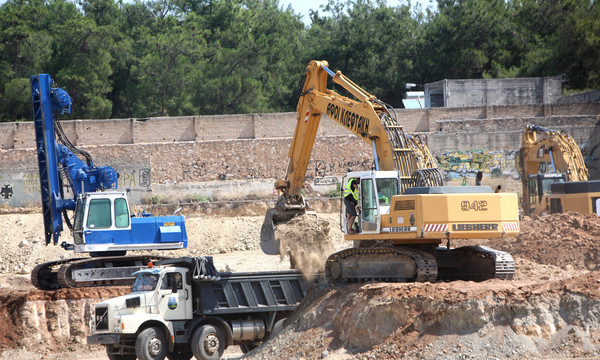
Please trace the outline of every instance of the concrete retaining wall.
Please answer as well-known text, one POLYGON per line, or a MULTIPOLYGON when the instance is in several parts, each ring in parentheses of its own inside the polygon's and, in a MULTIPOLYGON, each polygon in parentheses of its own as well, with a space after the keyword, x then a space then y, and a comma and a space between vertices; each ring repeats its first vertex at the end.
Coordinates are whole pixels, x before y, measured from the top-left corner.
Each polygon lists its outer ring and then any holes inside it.
MULTIPOLYGON (((131 189, 131 199, 136 202, 155 197, 179 199, 192 198, 199 195, 221 199, 271 196, 273 180, 284 175, 295 122, 295 113, 207 116, 170 118, 60 121, 64 131, 73 143, 92 154, 96 165, 110 165, 120 173, 119 189, 131 189)), ((600 102, 592 103, 528 106, 500 106, 469 108, 406 110, 397 110, 399 121, 409 133, 419 133, 437 159, 448 180, 472 177, 480 170, 487 176, 518 178, 515 160, 525 125, 534 124, 565 131, 582 147, 592 177, 599 177, 598 165, 600 157, 600 102)), ((15 206, 40 202, 33 123, 3 123, 0 127, 0 204, 15 206)), ((341 176, 350 168, 354 170, 372 169, 373 159, 371 145, 364 142, 330 119, 323 117, 307 174, 308 191, 325 192, 336 187, 341 176)))

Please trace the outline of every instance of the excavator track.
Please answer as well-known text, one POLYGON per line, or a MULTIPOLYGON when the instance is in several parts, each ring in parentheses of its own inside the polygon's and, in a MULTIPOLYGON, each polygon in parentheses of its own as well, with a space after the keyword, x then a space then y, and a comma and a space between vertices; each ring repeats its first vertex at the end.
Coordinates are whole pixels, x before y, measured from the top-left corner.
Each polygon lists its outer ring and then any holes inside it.
POLYGON ((509 253, 493 249, 485 246, 478 245, 476 246, 467 246, 448 250, 446 247, 440 247, 436 249, 435 254, 439 269, 439 280, 446 281, 458 280, 479 281, 484 281, 490 279, 496 279, 509 280, 514 277, 515 267, 514 259, 509 253))
POLYGON ((437 267, 435 259, 430 253, 414 249, 395 247, 381 247, 377 248, 353 248, 340 251, 329 256, 326 263, 326 276, 329 281, 336 282, 362 282, 373 281, 396 282, 432 282, 437 280, 437 267))
POLYGON ((469 281, 484 281, 490 279, 510 280, 514 277, 515 264, 511 254, 483 246, 466 246, 449 250, 444 247, 426 250, 403 247, 353 248, 340 251, 333 254, 327 259, 325 273, 328 281, 339 283, 376 281, 389 282, 428 282, 462 280, 469 281))
POLYGON ((167 257, 144 255, 138 256, 117 256, 111 257, 77 258, 47 262, 36 266, 31 274, 31 280, 33 285, 42 290, 56 290, 62 288, 72 288, 106 286, 131 285, 134 278, 131 274, 136 271, 147 266, 148 262, 152 262, 167 259, 167 257))

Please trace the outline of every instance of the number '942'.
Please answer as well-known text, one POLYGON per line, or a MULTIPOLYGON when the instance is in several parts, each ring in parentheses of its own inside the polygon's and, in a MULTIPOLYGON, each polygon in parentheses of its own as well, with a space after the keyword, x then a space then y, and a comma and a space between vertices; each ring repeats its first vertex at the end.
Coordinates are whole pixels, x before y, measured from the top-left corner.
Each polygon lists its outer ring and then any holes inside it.
POLYGON ((464 211, 468 211, 472 210, 477 211, 487 211, 487 201, 481 200, 483 201, 462 201, 461 204, 461 210, 464 211))

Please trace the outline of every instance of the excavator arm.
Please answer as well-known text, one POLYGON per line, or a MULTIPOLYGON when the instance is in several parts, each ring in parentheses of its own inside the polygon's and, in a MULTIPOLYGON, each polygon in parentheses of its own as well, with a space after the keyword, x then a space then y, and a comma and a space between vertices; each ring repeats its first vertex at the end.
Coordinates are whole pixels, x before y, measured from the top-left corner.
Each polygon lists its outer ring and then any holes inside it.
MULTIPOLYGON (((288 156, 289 160, 286 176, 289 185, 285 192, 289 203, 300 203, 301 190, 322 114, 326 115, 372 146, 374 150, 375 170, 400 170, 403 190, 408 187, 415 186, 413 176, 415 171, 437 168, 435 160, 420 138, 409 136, 397 122, 392 108, 358 86, 339 71, 335 73, 330 70, 326 61, 311 61, 306 70, 297 109, 297 124, 288 156), (355 99, 341 95, 327 88, 328 75, 336 83, 353 95, 355 99)), ((437 185, 442 182, 438 172, 430 171, 430 175, 420 176, 423 182, 417 185, 437 185)))
POLYGON ((528 125, 522 137, 522 143, 521 152, 523 159, 523 171, 524 175, 533 175, 539 172, 540 164, 547 164, 548 167, 547 172, 556 173, 565 173, 567 181, 588 181, 588 170, 585 165, 581 151, 572 137, 562 131, 558 131, 532 125, 528 125))
POLYGON ((550 192, 550 183, 557 181, 573 182, 578 181, 588 181, 588 170, 585 165, 581 151, 573 138, 564 132, 528 124, 522 136, 522 145, 520 151, 521 176, 523 191, 523 207, 526 214, 538 214, 543 208, 535 210, 543 195, 550 192))
POLYGON ((400 175, 400 187, 402 192, 409 187, 420 186, 438 186, 443 184, 442 176, 438 169, 434 158, 420 138, 409 136, 398 123, 392 108, 358 86, 339 71, 334 72, 329 69, 327 61, 318 61, 312 60, 307 67, 300 86, 300 97, 297 107, 297 122, 288 157, 288 163, 285 179, 277 180, 275 187, 282 192, 275 208, 268 210, 261 231, 261 247, 266 254, 279 254, 279 245, 274 235, 274 224, 286 221, 307 209, 301 192, 322 114, 326 115, 373 147, 375 170, 397 170, 400 175), (328 76, 337 84, 352 94, 354 98, 347 97, 327 88, 328 76))

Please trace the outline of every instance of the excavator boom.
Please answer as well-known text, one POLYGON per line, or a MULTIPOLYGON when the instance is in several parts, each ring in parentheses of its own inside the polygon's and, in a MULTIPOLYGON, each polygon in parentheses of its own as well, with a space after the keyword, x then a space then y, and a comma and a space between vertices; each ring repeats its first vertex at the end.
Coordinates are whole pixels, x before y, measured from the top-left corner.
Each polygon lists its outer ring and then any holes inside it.
MULTIPOLYGON (((276 207, 267 211, 261 233, 261 248, 268 254, 279 254, 281 240, 289 243, 290 239, 277 239, 274 227, 307 210, 301 192, 321 116, 326 115, 372 146, 375 171, 352 171, 342 178, 342 189, 354 189, 342 203, 342 211, 348 216, 341 218, 346 240, 353 241, 353 247, 331 254, 323 266, 328 279, 335 282, 388 281, 486 280, 491 278, 510 279, 514 273, 514 261, 508 253, 481 246, 450 248, 451 239, 515 236, 519 230, 517 198, 516 194, 495 194, 490 187, 443 186, 442 176, 431 153, 420 137, 407 135, 397 120, 393 109, 348 79, 340 72, 332 72, 325 61, 311 61, 306 69, 297 108, 297 122, 290 150, 286 178, 277 181, 276 186, 281 192, 276 207), (332 80, 350 93, 352 97, 343 96, 326 87, 329 75, 332 80)), ((298 253, 320 252, 321 248, 311 238, 298 253)), ((295 255, 284 245, 292 260, 295 255)))
POLYGON ((522 136, 522 145, 520 151, 521 176, 523 192, 523 210, 526 215, 537 216, 545 212, 554 213, 568 211, 574 211, 586 214, 595 213, 600 214, 600 181, 588 181, 588 172, 581 151, 573 138, 564 132, 528 124, 522 136))
POLYGON ((435 160, 420 138, 409 136, 398 123, 392 108, 358 86, 339 71, 334 72, 329 69, 326 61, 313 61, 308 64, 301 82, 300 96, 297 108, 297 122, 288 156, 288 163, 285 178, 277 181, 275 187, 282 193, 275 207, 267 211, 261 231, 261 247, 265 253, 273 255, 279 254, 279 242, 274 235, 274 228, 277 223, 288 221, 293 217, 306 211, 306 205, 301 192, 322 115, 326 115, 372 146, 374 154, 375 170, 397 170, 400 174, 400 186, 402 191, 412 186, 435 186, 442 185, 443 181, 435 160), (327 88, 328 76, 356 98, 347 97, 327 88))

